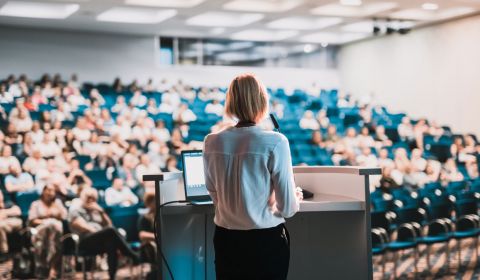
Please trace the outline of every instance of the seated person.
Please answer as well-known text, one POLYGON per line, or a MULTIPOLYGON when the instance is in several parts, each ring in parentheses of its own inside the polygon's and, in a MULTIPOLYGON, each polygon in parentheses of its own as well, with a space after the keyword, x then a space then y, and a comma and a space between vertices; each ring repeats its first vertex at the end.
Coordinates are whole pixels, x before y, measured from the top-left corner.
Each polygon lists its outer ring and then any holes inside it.
POLYGON ((105 201, 108 206, 129 206, 134 205, 138 203, 138 197, 133 193, 129 187, 127 187, 122 179, 117 177, 113 181, 112 186, 106 189, 105 194, 105 201))
MULTIPOLYGON (((140 161, 139 165, 136 166, 135 171, 136 176, 138 182, 143 182, 143 175, 150 174, 159 174, 161 173, 161 169, 156 165, 152 163, 148 154, 142 154, 140 157, 140 161)), ((144 184, 146 186, 150 184, 144 184)))
POLYGON ((47 167, 47 162, 42 156, 41 148, 36 146, 33 150, 32 155, 26 158, 22 166, 24 171, 28 172, 33 175, 37 175, 36 174, 39 170, 44 169, 47 167))
POLYGON ((301 120, 300 121, 299 126, 303 129, 307 129, 316 130, 320 129, 320 125, 317 120, 316 120, 312 111, 306 110, 301 120))
POLYGON ((5 201, 4 199, 3 192, 0 191, 0 254, 7 254, 9 251, 8 244, 7 235, 11 233, 19 230, 22 228, 21 211, 19 207, 15 205, 10 201, 5 201))
POLYGON ((37 277, 41 278, 50 277, 55 277, 60 264, 60 239, 63 233, 63 225, 62 221, 67 218, 67 211, 60 200, 56 198, 55 188, 51 185, 46 185, 43 189, 39 200, 33 202, 30 206, 28 220, 28 225, 37 229, 37 232, 32 239, 35 252, 36 262, 39 266, 37 277))
POLYGON ((214 114, 218 116, 223 116, 224 110, 224 108, 222 104, 217 100, 213 100, 212 103, 207 104, 205 108, 205 113, 210 114, 214 114))
POLYGON ((0 157, 0 174, 8 174, 10 171, 10 167, 14 165, 16 166, 20 166, 20 163, 17 158, 13 155, 12 151, 12 147, 10 145, 6 145, 2 148, 1 152, 2 150, 0 157))
POLYGON ((321 135, 320 131, 317 130, 312 132, 312 139, 311 137, 310 143, 313 145, 315 145, 321 148, 325 148, 326 147, 326 143, 323 141, 322 134, 321 135))
POLYGON ((183 124, 189 123, 194 121, 198 118, 197 117, 193 112, 193 111, 189 109, 187 104, 183 103, 178 108, 178 109, 174 111, 172 116, 174 121, 178 123, 183 124))
POLYGON ((80 236, 79 250, 92 255, 107 253, 107 257, 109 274, 110 279, 115 279, 118 263, 118 257, 117 252, 120 251, 122 255, 131 258, 134 262, 138 262, 139 258, 136 253, 132 251, 126 241, 115 228, 112 227, 112 223, 110 219, 103 209, 97 204, 98 194, 94 188, 86 188, 81 194, 81 203, 75 207, 71 208, 69 213, 68 220, 72 231, 80 236))
POLYGON ((22 172, 21 168, 15 164, 10 167, 10 174, 5 177, 5 187, 8 193, 23 192, 33 190, 34 186, 34 182, 32 176, 26 172, 22 172))

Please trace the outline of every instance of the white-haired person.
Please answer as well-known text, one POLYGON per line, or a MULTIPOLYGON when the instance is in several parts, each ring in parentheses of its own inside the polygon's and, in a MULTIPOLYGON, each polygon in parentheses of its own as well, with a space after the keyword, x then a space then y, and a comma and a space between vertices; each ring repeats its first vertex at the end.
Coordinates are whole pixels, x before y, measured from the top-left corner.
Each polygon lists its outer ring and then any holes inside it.
POLYGON ((287 279, 290 252, 288 231, 285 226, 285 218, 291 217, 298 211, 301 192, 296 191, 291 162, 289 143, 286 137, 279 133, 261 129, 258 124, 267 116, 269 100, 264 85, 252 74, 245 74, 237 77, 231 82, 226 96, 225 113, 239 121, 236 125, 206 136, 204 147, 204 157, 206 185, 215 206, 215 216, 214 221, 216 225, 214 240, 216 279, 287 279))
POLYGON ((126 241, 115 228, 112 227, 112 222, 103 208, 99 206, 97 202, 98 198, 98 192, 93 188, 87 188, 82 191, 80 197, 81 201, 74 206, 76 207, 71 207, 68 216, 69 225, 72 231, 80 236, 79 249, 80 250, 89 254, 107 254, 108 270, 110 279, 115 279, 118 263, 118 256, 117 252, 120 251, 122 255, 132 259, 135 263, 139 259, 137 254, 133 252, 126 241))

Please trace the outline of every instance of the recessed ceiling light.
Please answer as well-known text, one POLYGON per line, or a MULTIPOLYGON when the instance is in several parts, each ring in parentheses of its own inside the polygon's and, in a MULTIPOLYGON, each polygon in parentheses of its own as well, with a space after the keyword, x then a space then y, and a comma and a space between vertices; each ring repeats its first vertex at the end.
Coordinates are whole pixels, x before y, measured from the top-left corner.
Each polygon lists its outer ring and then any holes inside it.
POLYGON ((210 34, 214 35, 218 35, 224 33, 226 29, 227 28, 221 27, 214 27, 216 28, 212 28, 210 31, 210 34))
POLYGON ((226 10, 240 11, 261 12, 267 13, 282 12, 295 8, 303 2, 302 0, 283 0, 269 1, 247 0, 235 0, 224 4, 223 7, 226 10))
POLYGON ((422 5, 422 9, 427 10, 433 11, 438 9, 439 7, 439 5, 435 3, 425 3, 423 4, 422 5))
POLYGON ((282 30, 274 31, 270 30, 254 29, 244 30, 233 34, 230 38, 237 40, 262 41, 277 41, 286 39, 294 36, 298 34, 298 31, 288 30, 282 30))
POLYGON ((130 5, 148 6, 151 7, 160 7, 181 8, 190 8, 196 6, 205 1, 206 0, 181 0, 183 1, 175 0, 125 0, 125 4, 130 5))
POLYGON ((306 35, 300 38, 301 42, 311 43, 328 44, 342 44, 362 39, 370 36, 370 34, 358 33, 353 33, 331 32, 318 32, 312 34, 306 35))
POLYGON ((20 1, 10 1, 3 5, 0 9, 0 16, 23 17, 34 18, 57 19, 64 19, 76 12, 79 8, 79 4, 52 3, 26 2, 20 1))
POLYGON ((313 45, 311 44, 305 44, 303 50, 305 53, 311 53, 314 49, 313 45))
POLYGON ((288 17, 275 20, 267 24, 267 27, 277 29, 285 29, 306 30, 320 29, 341 23, 343 20, 337 17, 312 18, 306 17, 302 17, 296 16, 298 17, 288 17))
POLYGON ((239 13, 217 12, 207 12, 190 18, 185 22, 189 25, 201 26, 220 27, 237 27, 246 25, 260 20, 264 17, 262 14, 252 13, 239 13))
POLYGON ((362 0, 340 0, 340 4, 347 6, 360 6, 362 4, 362 0))
POLYGON ((394 2, 374 2, 372 3, 364 4, 360 6, 348 6, 335 3, 331 4, 324 5, 313 8, 310 12, 316 15, 332 16, 345 17, 362 17, 369 16, 388 11, 398 7, 398 3, 394 2))
POLYGON ((127 23, 146 24, 156 24, 168 19, 176 15, 178 11, 171 9, 160 10, 158 9, 136 8, 130 7, 114 7, 98 15, 97 18, 98 21, 113 22, 127 23))

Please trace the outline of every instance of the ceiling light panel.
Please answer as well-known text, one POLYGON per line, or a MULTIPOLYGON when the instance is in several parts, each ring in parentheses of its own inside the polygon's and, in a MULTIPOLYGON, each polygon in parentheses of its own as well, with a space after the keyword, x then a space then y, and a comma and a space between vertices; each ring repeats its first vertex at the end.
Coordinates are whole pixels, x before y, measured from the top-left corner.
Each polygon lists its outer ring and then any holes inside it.
POLYGON ((279 0, 275 1, 263 0, 237 0, 228 2, 223 5, 224 10, 240 11, 244 11, 266 13, 273 13, 284 12, 292 9, 300 5, 304 1, 296 0, 279 0))
POLYGON ((340 33, 330 32, 319 32, 307 35, 300 38, 301 42, 311 43, 328 44, 334 44, 338 45, 358 40, 371 36, 370 34, 358 33, 346 33, 338 32, 340 33))
POLYGON ((162 9, 164 10, 157 9, 145 8, 123 7, 114 7, 98 15, 97 18, 98 21, 113 22, 127 23, 146 24, 156 24, 175 16, 177 13, 177 11, 172 9, 162 9))
POLYGON ((22 17, 33 18, 56 19, 64 19, 76 12, 79 8, 79 4, 51 3, 32 2, 16 1, 10 1, 3 5, 0 9, 0 16, 22 17))
POLYGON ((476 12, 476 9, 469 7, 451 7, 453 8, 442 9, 435 11, 430 11, 419 8, 420 9, 411 9, 401 10, 390 14, 389 16, 398 19, 412 20, 423 21, 429 21, 442 20, 451 18, 470 14, 476 12))
POLYGON ((334 3, 317 7, 311 10, 311 14, 319 15, 339 17, 363 17, 372 15, 384 12, 396 8, 399 4, 392 2, 375 2, 373 3, 365 4, 358 6, 347 6, 339 4, 334 3))
POLYGON ((249 24, 260 20, 264 17, 262 14, 254 13, 239 13, 217 12, 207 12, 190 18, 185 22, 189 25, 201 26, 218 27, 235 27, 244 26, 249 24))
POLYGON ((351 6, 360 6, 362 4, 362 0, 340 0, 340 2, 342 5, 351 6))
POLYGON ((305 30, 309 30, 320 29, 335 25, 340 23, 343 21, 341 18, 337 17, 311 18, 305 17, 288 17, 275 20, 267 24, 267 27, 275 29, 286 29, 305 30))
POLYGON ((259 29, 249 29, 234 33, 231 37, 231 39, 237 40, 260 41, 277 41, 286 39, 297 35, 299 31, 289 30, 280 30, 276 31, 259 29))
POLYGON ((130 5, 146 6, 151 7, 158 7, 179 8, 190 8, 198 5, 205 1, 206 0, 125 0, 125 4, 130 5))

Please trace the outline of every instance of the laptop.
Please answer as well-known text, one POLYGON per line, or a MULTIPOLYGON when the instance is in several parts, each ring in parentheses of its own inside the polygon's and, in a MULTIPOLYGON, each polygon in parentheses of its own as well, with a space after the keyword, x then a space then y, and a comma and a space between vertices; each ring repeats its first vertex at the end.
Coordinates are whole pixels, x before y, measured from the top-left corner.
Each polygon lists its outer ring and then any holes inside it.
POLYGON ((203 152, 199 150, 186 150, 181 153, 183 168, 183 173, 185 194, 186 200, 195 205, 208 204, 214 204, 210 196, 206 187, 204 172, 203 152))

